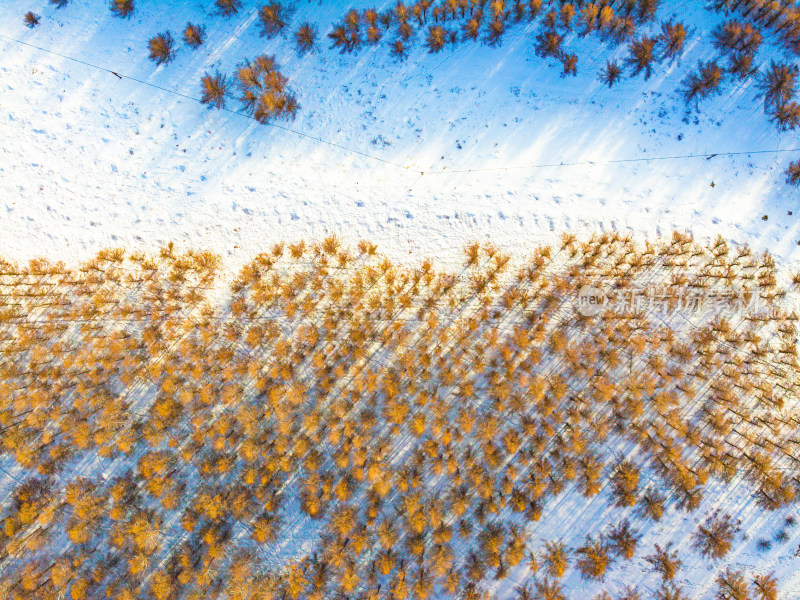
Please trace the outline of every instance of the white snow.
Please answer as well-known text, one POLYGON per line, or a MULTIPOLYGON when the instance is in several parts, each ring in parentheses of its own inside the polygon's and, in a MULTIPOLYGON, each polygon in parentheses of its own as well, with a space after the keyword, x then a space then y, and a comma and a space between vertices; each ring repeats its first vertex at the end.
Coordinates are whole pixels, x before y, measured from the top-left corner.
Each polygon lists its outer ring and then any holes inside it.
MULTIPOLYGON (((754 100, 752 86, 732 87, 686 122, 675 88, 690 66, 711 53, 700 32, 679 64, 657 70, 652 80, 627 79, 609 92, 594 77, 605 58, 594 37, 567 41, 580 55, 578 78, 559 78, 559 67, 534 55, 530 30, 515 27, 499 49, 470 44, 432 56, 420 47, 403 63, 391 58, 385 45, 342 56, 321 39, 321 51, 298 59, 288 39, 260 39, 253 6, 231 19, 207 15, 196 2, 173 2, 163 11, 158 2, 141 0, 131 20, 113 18, 103 2, 75 2, 60 11, 41 1, 7 2, 0 8, 0 33, 198 98, 201 74, 219 67, 230 74, 239 61, 263 52, 275 53, 302 105, 297 120, 286 127, 405 166, 399 168, 226 112, 211 111, 190 100, 0 38, 0 119, 2 135, 0 240, 3 254, 20 260, 43 254, 77 260, 108 246, 149 247, 172 240, 182 245, 212 249, 238 264, 277 239, 313 238, 335 231, 347 239, 372 238, 388 254, 454 256, 468 240, 488 238, 519 251, 532 241, 548 240, 564 231, 621 230, 651 237, 688 229, 700 238, 721 234, 790 260, 799 257, 800 236, 794 191, 784 183, 783 169, 795 153, 761 154, 627 163, 536 167, 532 165, 795 148, 800 146, 795 135, 777 133, 754 100), (182 46, 174 63, 157 68, 147 58, 146 41, 155 33, 169 28, 177 38, 189 19, 208 25, 209 41, 196 53, 182 46), (42 25, 30 31, 21 24, 23 8, 42 14, 42 25)), ((295 20, 312 15, 322 34, 349 4, 299 5, 295 20)))
MULTIPOLYGON (((279 240, 313 239, 333 232, 352 242, 365 237, 395 258, 435 257, 439 264, 461 259, 461 249, 468 241, 488 239, 519 254, 535 242, 555 240, 562 232, 622 231, 650 238, 686 229, 702 240, 720 235, 773 253, 784 266, 800 260, 800 208, 797 191, 785 184, 783 170, 800 151, 630 162, 620 160, 800 148, 796 134, 778 134, 754 99, 753 83, 727 86, 724 94, 686 117, 675 88, 692 64, 713 54, 700 28, 679 64, 658 68, 651 80, 627 79, 609 91, 595 77, 606 58, 596 39, 571 37, 566 44, 579 55, 578 77, 559 78, 560 66, 534 56, 531 30, 516 26, 498 49, 469 44, 431 56, 420 46, 402 63, 391 57, 385 44, 345 56, 327 48, 326 29, 350 7, 365 8, 368 2, 297 3, 295 22, 309 18, 317 23, 322 36, 320 52, 297 58, 289 40, 259 38, 253 1, 232 20, 206 14, 212 2, 139 0, 132 20, 113 19, 104 1, 73 1, 59 11, 43 0, 4 0, 0 10, 0 255, 21 260, 43 255, 73 263, 109 246, 150 249, 173 240, 180 247, 212 249, 234 268, 279 240), (10 37, 198 98, 200 76, 217 68, 232 74, 236 63, 261 53, 274 53, 301 105, 296 121, 282 125, 310 137, 256 123, 241 115, 207 109, 196 102, 6 39, 10 37), (208 43, 195 53, 182 45, 174 63, 157 68, 147 58, 147 39, 168 28, 177 39, 188 20, 208 25, 208 43), (26 30, 21 17, 29 9, 43 16, 40 27, 26 30), (378 157, 387 163, 320 142, 313 137, 378 157)), ((697 514, 674 513, 649 531, 640 548, 651 548, 653 541, 683 540, 682 553, 698 516, 719 501, 744 520, 743 529, 770 533, 778 530, 783 514, 759 514, 740 488, 710 494, 697 514)), ((755 571, 777 570, 786 599, 800 595, 799 562, 788 555, 798 542, 795 529, 789 542, 757 554, 755 537, 738 547, 728 563, 755 571)), ((588 504, 566 493, 536 535, 545 540, 560 535, 561 515, 571 518, 575 544, 600 525, 597 516, 609 505, 602 495, 588 504)), ((687 551, 683 576, 699 599, 710 592, 713 572, 687 551)), ((640 582, 644 565, 639 557, 622 568, 616 567, 607 589, 640 582)), ((718 18, 671 1, 680 17, 699 25, 718 18)), ((569 591, 590 591, 573 574, 564 584, 569 591)))

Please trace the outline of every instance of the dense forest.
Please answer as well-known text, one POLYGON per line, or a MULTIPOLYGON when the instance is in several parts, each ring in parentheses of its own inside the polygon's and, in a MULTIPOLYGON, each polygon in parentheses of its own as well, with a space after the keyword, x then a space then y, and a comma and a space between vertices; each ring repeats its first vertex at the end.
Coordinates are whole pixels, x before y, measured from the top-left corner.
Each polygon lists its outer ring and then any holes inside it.
MULTIPOLYGON (((646 558, 658 600, 690 599, 679 574, 687 555, 666 544, 642 545, 642 531, 671 511, 702 513, 691 535, 692 552, 716 572, 716 598, 777 599, 775 575, 717 566, 744 538, 735 516, 702 503, 709 485, 747 486, 762 511, 784 511, 799 497, 797 315, 790 310, 800 274, 784 285, 772 258, 719 240, 704 246, 677 232, 671 240, 642 244, 612 233, 581 240, 565 233, 560 246, 535 248, 527 257, 511 256, 488 244, 469 244, 458 272, 438 270, 430 260, 407 266, 389 261, 367 240, 349 248, 334 236, 315 243, 278 243, 226 280, 218 256, 166 247, 153 256, 108 249, 79 267, 39 260, 22 265, 0 260, 0 477, 9 491, 0 508, 0 597, 11 599, 176 599, 490 598, 491 586, 517 573, 516 598, 558 600, 570 596, 560 581, 572 571, 595 583, 635 556, 646 558), (552 508, 567 492, 607 503, 602 530, 571 547, 558 537, 537 544, 530 532, 553 516, 552 508), (594 316, 576 309, 576 299, 587 284, 603 289, 608 300, 594 316), (635 290, 658 290, 656 304, 625 300, 635 290), (298 530, 314 538, 310 547, 289 542, 298 530)), ((596 600, 651 597, 631 586, 620 596, 601 591, 596 600)))

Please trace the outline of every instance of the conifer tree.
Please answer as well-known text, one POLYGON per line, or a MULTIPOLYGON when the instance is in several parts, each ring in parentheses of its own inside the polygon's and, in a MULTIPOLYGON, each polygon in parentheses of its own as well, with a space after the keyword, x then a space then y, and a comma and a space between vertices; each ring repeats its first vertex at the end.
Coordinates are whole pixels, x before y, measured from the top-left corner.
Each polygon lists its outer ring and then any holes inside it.
POLYGON ((645 36, 638 40, 635 40, 628 45, 629 55, 625 62, 632 68, 631 77, 644 73, 645 80, 649 79, 652 74, 652 66, 655 59, 654 51, 656 42, 656 38, 645 36))
POLYGON ((113 15, 118 17, 125 18, 129 17, 134 12, 134 5, 133 0, 111 0, 110 4, 110 8, 113 15))
POLYGON ((694 545, 704 557, 708 557, 714 559, 719 559, 725 556, 731 548, 737 530, 737 526, 731 517, 727 514, 721 515, 717 511, 704 523, 699 525, 697 530, 694 535, 694 545))
POLYGON ((314 49, 318 35, 316 27, 308 22, 304 22, 295 33, 295 39, 297 52, 302 55, 314 49))
POLYGON ((261 25, 261 37, 273 38, 283 32, 288 25, 291 18, 292 10, 278 0, 274 0, 262 6, 259 10, 259 18, 261 25))
POLYGON ((778 592, 777 582, 773 573, 767 574, 758 574, 753 577, 752 581, 752 585, 754 600, 777 600, 778 592))
POLYGON ((215 4, 218 14, 219 14, 225 17, 229 17, 237 13, 241 9, 242 5, 241 0, 215 0, 215 4))
POLYGON ((774 111, 770 118, 777 125, 778 129, 782 131, 793 130, 800 126, 800 104, 793 101, 779 105, 774 111))
POLYGON ((601 72, 599 78, 604 83, 610 88, 621 78, 622 70, 616 61, 608 61, 605 67, 601 72))
POLYGON ((608 536, 612 544, 612 549, 617 556, 624 558, 628 560, 632 559, 635 552, 638 541, 641 537, 632 527, 628 519, 625 519, 616 526, 611 529, 608 536))
POLYGON ((716 580, 716 589, 715 598, 718 600, 750 600, 747 583, 743 572, 734 570, 729 567, 722 573, 718 573, 716 580))
POLYGON ((661 58, 670 60, 680 55, 683 50, 686 38, 686 30, 681 22, 674 23, 669 21, 662 24, 661 33, 658 37, 658 41, 662 46, 662 51, 661 58))
POLYGON ((205 27, 200 25, 195 25, 191 23, 188 23, 183 33, 184 42, 193 49, 199 48, 205 42, 205 27))
POLYGON ((566 596, 564 592, 561 583, 556 579, 546 578, 540 581, 534 579, 534 593, 533 598, 544 600, 566 600, 566 596))
POLYGON ((769 68, 763 75, 759 83, 759 88, 764 97, 765 111, 768 112, 790 101, 794 95, 796 90, 798 69, 797 65, 793 65, 772 61, 769 68))
POLYGON ((587 536, 585 544, 577 549, 576 552, 579 556, 576 562, 576 565, 584 579, 602 579, 610 563, 609 548, 602 538, 596 539, 591 536, 587 536))
POLYGON ((167 64, 173 60, 175 55, 174 40, 169 31, 158 34, 149 40, 148 45, 150 53, 148 57, 158 65, 167 64))
POLYGON ((24 16, 24 22, 27 27, 32 29, 37 26, 40 22, 40 16, 30 11, 28 11, 24 16))
POLYGON ((577 55, 573 54, 565 54, 562 59, 562 77, 568 75, 577 76, 577 63, 578 59, 577 55))
POLYGON ((549 541, 546 545, 542 560, 546 572, 548 576, 557 579, 563 576, 569 563, 566 545, 560 541, 549 541))
POLYGON ((437 25, 433 25, 428 28, 428 31, 426 45, 430 53, 437 53, 442 50, 447 40, 447 34, 443 27, 437 25))
POLYGON ((691 600, 683 591, 681 587, 671 582, 662 582, 662 584, 656 591, 655 600, 691 600))
POLYGON ((690 73, 682 82, 682 93, 687 104, 692 101, 696 102, 701 99, 706 99, 712 95, 721 93, 720 85, 722 81, 723 74, 721 69, 716 62, 712 61, 707 62, 699 61, 697 72, 690 73))
POLYGON ((800 160, 790 163, 786 170, 787 182, 795 186, 800 186, 800 160))

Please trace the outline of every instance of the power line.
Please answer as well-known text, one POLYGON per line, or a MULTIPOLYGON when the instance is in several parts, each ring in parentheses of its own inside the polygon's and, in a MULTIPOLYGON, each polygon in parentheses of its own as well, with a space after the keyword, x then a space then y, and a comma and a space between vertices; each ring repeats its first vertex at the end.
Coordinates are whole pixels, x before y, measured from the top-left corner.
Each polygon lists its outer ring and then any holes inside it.
MULTIPOLYGON (((586 166, 606 164, 622 164, 629 163, 703 158, 707 160, 721 156, 735 156, 755 154, 775 154, 791 152, 800 152, 800 148, 721 152, 664 156, 601 160, 588 160, 568 162, 546 163, 512 166, 484 167, 465 169, 420 170, 418 179, 427 175, 435 175, 546 168, 576 166, 586 166)), ((113 75, 119 79, 126 79, 202 104, 202 100, 196 97, 115 71, 114 70, 23 41, 0 34, 0 38, 36 49, 113 75)), ((374 160, 405 170, 410 170, 410 167, 301 131, 272 122, 263 122, 248 114, 222 106, 221 110, 279 129, 310 139, 374 160)))
MULTIPOLYGON (((0 38, 31 47, 44 52, 93 68, 109 73, 120 79, 127 79, 202 104, 200 99, 183 93, 173 89, 168 88, 115 71, 108 68, 63 54, 52 50, 0 34, 0 38)), ((220 107, 221 110, 253 120, 259 123, 293 133, 300 136, 324 143, 331 146, 403 169, 409 168, 379 157, 291 128, 272 122, 263 122, 250 115, 224 107, 220 107)))
POLYGON ((622 159, 596 160, 589 160, 570 162, 548 163, 516 166, 476 168, 472 169, 427 171, 420 173, 424 175, 449 174, 454 173, 467 173, 485 171, 494 171, 528 169, 552 167, 577 166, 623 163, 658 161, 697 158, 703 158, 707 160, 720 156, 730 156, 756 154, 771 154, 789 152, 800 152, 800 147, 791 149, 759 150, 753 151, 721 152, 702 154, 694 154, 652 157, 646 157, 622 159))

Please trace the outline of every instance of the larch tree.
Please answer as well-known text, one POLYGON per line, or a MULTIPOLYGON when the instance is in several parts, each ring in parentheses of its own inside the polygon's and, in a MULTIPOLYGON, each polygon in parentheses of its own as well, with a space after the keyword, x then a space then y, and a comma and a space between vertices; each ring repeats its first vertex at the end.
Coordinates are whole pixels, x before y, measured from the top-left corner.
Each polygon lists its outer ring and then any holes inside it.
POLYGON ((550 541, 546 543, 542 559, 546 574, 550 577, 557 579, 563 577, 569 563, 569 559, 566 545, 561 541, 550 541))
POLYGON ((199 48, 204 43, 206 35, 205 27, 201 25, 196 25, 189 22, 186 26, 183 33, 183 37, 184 41, 190 48, 195 49, 199 48))
POLYGON ((156 35, 148 41, 149 54, 149 58, 158 65, 167 64, 173 60, 175 56, 175 42, 170 32, 168 31, 156 35))
POLYGON ((795 94, 797 85, 798 66, 791 64, 772 61, 767 71, 763 74, 758 86, 761 93, 764 99, 765 111, 769 112, 790 101, 795 94))
POLYGON ((39 25, 40 21, 40 16, 30 11, 29 11, 24 15, 23 20, 27 27, 32 29, 39 25))
POLYGON ((750 600, 747 582, 743 572, 735 570, 729 567, 723 572, 718 574, 715 580, 716 585, 715 600, 750 600))
POLYGON ((725 556, 731 549, 738 528, 731 516, 726 514, 722 515, 716 512, 705 522, 699 525, 694 535, 694 547, 700 552, 702 556, 716 560, 725 556))
POLYGON ((789 164, 785 172, 786 176, 786 182, 792 185, 796 186, 800 186, 800 160, 794 161, 789 164))
POLYGON ((655 59, 654 51, 657 39, 653 37, 643 36, 641 39, 632 41, 628 47, 629 55, 626 59, 626 63, 632 68, 631 77, 644 73, 645 80, 649 79, 652 74, 653 63, 655 59))
POLYGON ((612 60, 607 62, 605 67, 600 71, 599 79, 610 88, 621 78, 622 70, 618 63, 612 60))
POLYGON ((580 555, 575 563, 581 574, 582 578, 590 580, 599 579, 603 578, 608 567, 611 562, 609 547, 602 537, 596 539, 588 535, 584 545, 576 549, 576 554, 580 555))
POLYGON ((629 519, 625 519, 610 530, 608 537, 612 544, 612 550, 618 556, 628 560, 632 559, 636 549, 638 542, 641 537, 631 525, 629 519))
POLYGON ((200 81, 200 85, 202 93, 200 100, 203 104, 207 104, 216 108, 225 108, 225 100, 230 90, 230 83, 226 75, 218 71, 212 75, 207 72, 200 81))
POLYGON ((127 18, 134 12, 134 5, 133 0, 111 0, 110 5, 110 9, 113 15, 122 18, 127 18))
POLYGON ((778 588, 776 579, 774 573, 769 573, 767 574, 756 574, 753 578, 751 584, 752 587, 754 600, 777 600, 778 594, 778 588))
POLYGON ((658 37, 658 41, 662 47, 661 54, 661 58, 672 60, 679 56, 682 52, 685 44, 686 36, 686 30, 681 22, 675 22, 669 21, 662 24, 661 32, 658 37))
POLYGON ((225 17, 230 17, 237 13, 241 9, 242 5, 241 0, 215 0, 216 9, 219 14, 225 17))
POLYGON ((700 99, 705 99, 713 95, 721 93, 720 87, 723 77, 723 71, 715 61, 704 62, 700 61, 696 72, 692 72, 683 80, 681 91, 686 103, 694 102, 697 103, 700 99))
POLYGON ((309 22, 305 22, 299 27, 295 33, 295 44, 297 53, 301 55, 312 51, 315 47, 316 42, 318 38, 318 33, 316 27, 309 22))
POLYGON ((272 1, 262 6, 259 10, 259 19, 261 26, 260 36, 270 38, 280 35, 288 25, 291 19, 292 13, 291 9, 279 1, 272 1))

